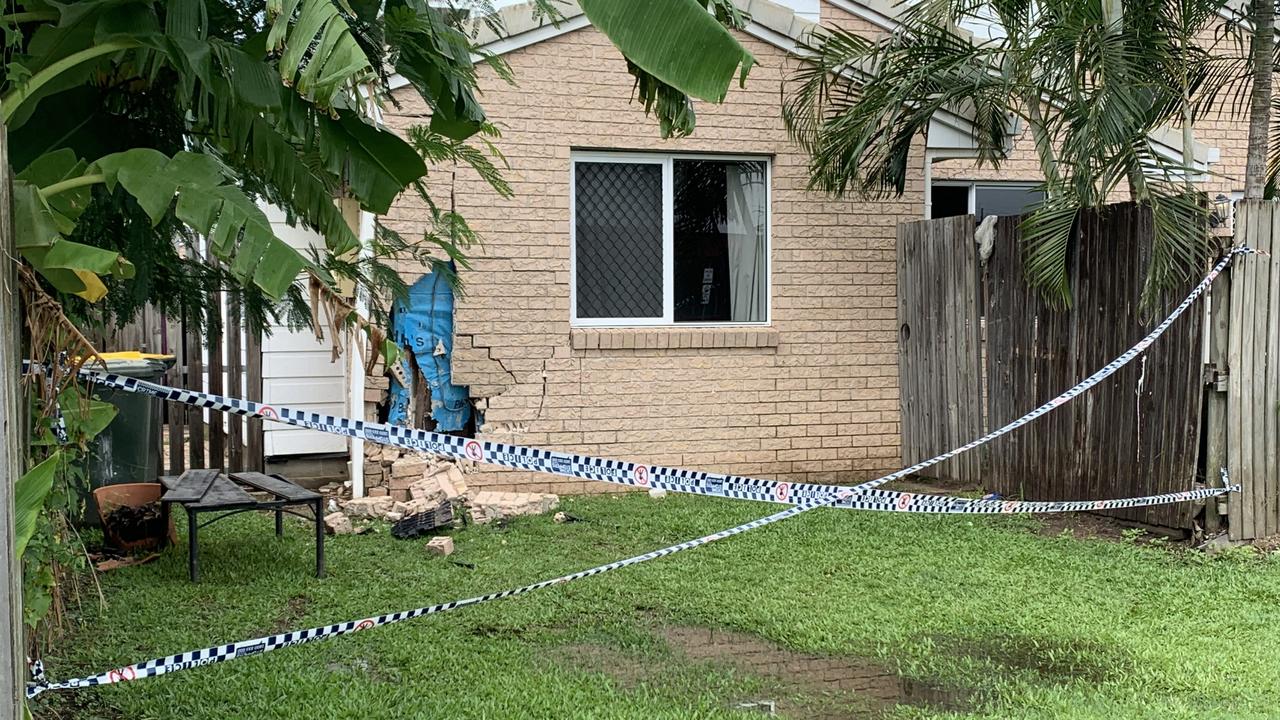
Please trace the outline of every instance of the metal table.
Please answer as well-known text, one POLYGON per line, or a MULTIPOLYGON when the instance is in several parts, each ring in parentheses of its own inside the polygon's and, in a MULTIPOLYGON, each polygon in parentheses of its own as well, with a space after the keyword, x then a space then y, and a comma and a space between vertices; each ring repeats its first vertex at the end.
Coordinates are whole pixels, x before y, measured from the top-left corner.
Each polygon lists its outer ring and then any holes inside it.
POLYGON ((178 477, 164 476, 159 479, 166 490, 160 501, 166 521, 172 504, 181 504, 186 511, 188 522, 189 579, 194 582, 199 580, 198 530, 221 519, 243 512, 258 510, 274 510, 276 537, 283 536, 283 514, 287 512, 305 519, 315 519, 316 576, 322 578, 325 573, 324 548, 323 498, 319 493, 303 488, 278 475, 267 475, 256 472, 243 472, 227 475, 216 469, 191 469, 178 477), (254 497, 243 486, 267 494, 266 500, 254 497), (310 506, 313 518, 291 507, 310 506), (198 521, 200 513, 217 513, 202 523, 198 521))

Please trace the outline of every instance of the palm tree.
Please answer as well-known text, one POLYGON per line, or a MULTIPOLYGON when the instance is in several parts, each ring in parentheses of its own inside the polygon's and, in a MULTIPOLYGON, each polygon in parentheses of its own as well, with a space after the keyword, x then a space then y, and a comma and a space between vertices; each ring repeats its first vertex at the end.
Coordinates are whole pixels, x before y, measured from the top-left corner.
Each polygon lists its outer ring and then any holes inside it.
POLYGON ((1148 139, 1152 131, 1190 116, 1191 94, 1209 73, 1210 57, 1194 40, 1224 3, 1220 0, 1172 0, 1121 4, 1115 0, 925 0, 903 11, 900 28, 888 37, 872 40, 838 30, 826 30, 811 41, 811 56, 793 76, 795 84, 783 112, 792 136, 810 151, 812 188, 839 194, 900 194, 904 191, 913 140, 926 133, 933 114, 946 109, 973 119, 978 162, 998 166, 1004 157, 1011 118, 1029 128, 1042 172, 1045 201, 1024 218, 1026 276, 1050 300, 1063 305, 1070 301, 1066 258, 1080 210, 1101 207, 1121 192, 1154 211, 1155 235, 1144 291, 1144 302, 1199 267, 1207 247, 1203 202, 1186 188, 1190 168, 1159 155, 1148 139), (958 29, 960 23, 979 19, 991 23, 991 40, 983 40, 958 29))
POLYGON ((1250 99, 1249 126, 1244 198, 1249 199, 1262 199, 1269 176, 1273 179, 1277 169, 1274 164, 1268 173, 1267 156, 1272 98, 1272 76, 1275 65, 1275 29, 1274 24, 1275 0, 1253 0, 1250 19, 1253 26, 1252 39, 1252 86, 1250 99))

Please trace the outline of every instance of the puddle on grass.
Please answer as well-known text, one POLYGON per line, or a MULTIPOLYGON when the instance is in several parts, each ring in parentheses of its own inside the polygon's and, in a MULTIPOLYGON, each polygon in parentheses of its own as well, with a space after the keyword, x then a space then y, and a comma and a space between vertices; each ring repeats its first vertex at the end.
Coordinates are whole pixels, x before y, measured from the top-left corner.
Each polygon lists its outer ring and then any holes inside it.
MULTIPOLYGON (((725 707, 802 720, 870 720, 881 717, 897 705, 905 705, 941 711, 962 711, 973 706, 975 691, 905 678, 879 661, 863 658, 802 653, 789 650, 749 634, 693 627, 667 626, 656 631, 678 658, 694 664, 730 671, 735 676, 762 681, 764 688, 748 697, 740 694, 726 700, 725 707)), ((557 648, 557 655, 575 667, 590 672, 603 672, 628 691, 642 684, 661 686, 672 684, 673 674, 681 673, 681 665, 656 667, 609 646, 583 643, 557 648)))
POLYGON ((874 718, 897 704, 957 711, 971 707, 973 693, 967 690, 902 677, 894 670, 875 660, 849 656, 832 656, 792 651, 745 633, 692 627, 672 626, 661 629, 661 634, 671 647, 691 660, 726 665, 738 672, 777 681, 790 695, 802 697, 799 702, 777 701, 777 711, 788 717, 827 720, 874 718))
POLYGON ((937 652, 953 656, 966 658, 988 666, 998 675, 1009 677, 1028 674, 1042 683, 1063 684, 1079 681, 1101 683, 1129 675, 1136 666, 1134 658, 1115 649, 1094 641, 1069 641, 1024 635, 996 635, 979 639, 967 637, 934 637, 933 642, 937 652))
POLYGON ((292 629, 307 612, 311 602, 308 596, 300 594, 292 595, 287 601, 286 605, 274 621, 271 627, 272 633, 277 633, 292 629))
POLYGON ((376 683, 398 684, 401 680, 399 672, 392 668, 385 668, 379 663, 371 661, 362 657, 355 657, 348 660, 330 661, 325 664, 325 669, 330 673, 352 677, 360 681, 366 681, 376 683))

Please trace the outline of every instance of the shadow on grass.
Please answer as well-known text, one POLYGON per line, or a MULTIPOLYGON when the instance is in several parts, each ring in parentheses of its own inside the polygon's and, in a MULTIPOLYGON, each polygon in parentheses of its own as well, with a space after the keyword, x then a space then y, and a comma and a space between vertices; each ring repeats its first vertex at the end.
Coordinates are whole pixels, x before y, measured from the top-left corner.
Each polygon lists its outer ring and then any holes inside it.
POLYGON ((1138 663, 1134 658, 1119 650, 1094 641, 1041 637, 1030 635, 993 635, 980 638, 943 636, 930 638, 935 653, 945 655, 978 667, 987 673, 1009 679, 1022 678, 1041 685, 1062 685, 1076 682, 1101 683, 1123 678, 1133 673, 1138 663))

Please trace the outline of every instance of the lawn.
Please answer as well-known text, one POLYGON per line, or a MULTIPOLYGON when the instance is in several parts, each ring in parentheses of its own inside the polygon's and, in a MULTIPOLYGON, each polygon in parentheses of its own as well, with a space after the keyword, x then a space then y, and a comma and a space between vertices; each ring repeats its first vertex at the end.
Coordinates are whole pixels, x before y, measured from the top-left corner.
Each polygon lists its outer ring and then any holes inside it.
MULTIPOLYGON (((46 694, 33 707, 38 718, 492 718, 529 717, 752 718, 773 706, 783 716, 802 718, 1233 718, 1275 718, 1280 709, 1280 561, 1233 552, 1213 559, 1191 551, 1038 533, 1033 519, 888 515, 823 509, 688 553, 507 600, 203 668, 107 687, 46 694)), ((455 533, 458 551, 448 559, 427 556, 420 541, 396 541, 386 532, 329 539, 327 580, 313 578, 311 538, 302 523, 288 525, 284 542, 274 540, 268 515, 239 516, 202 533, 202 583, 186 581, 184 551, 175 548, 157 562, 101 575, 107 606, 85 605, 78 627, 45 662, 53 680, 207 645, 378 614, 510 587, 688 539, 775 511, 778 506, 683 496, 658 501, 637 495, 567 499, 562 508, 582 520, 564 525, 533 517, 502 528, 472 527, 455 533)))

